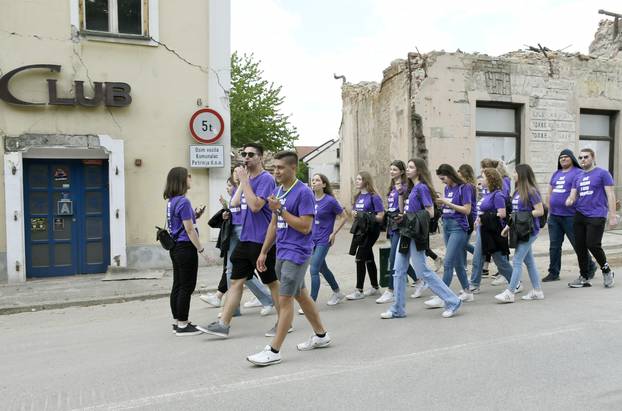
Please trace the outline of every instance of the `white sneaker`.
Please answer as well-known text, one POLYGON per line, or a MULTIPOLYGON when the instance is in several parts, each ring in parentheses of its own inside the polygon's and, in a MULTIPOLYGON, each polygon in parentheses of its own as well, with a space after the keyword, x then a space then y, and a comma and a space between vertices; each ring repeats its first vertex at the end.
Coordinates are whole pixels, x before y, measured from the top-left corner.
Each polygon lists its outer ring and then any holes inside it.
POLYGON ((523 300, 542 300, 544 299, 544 295, 542 290, 538 290, 532 289, 530 292, 520 298, 523 300))
POLYGON ((508 283, 507 282, 505 278, 503 276, 499 275, 497 278, 491 281, 491 285, 494 286, 504 285, 508 283))
POLYGON ((303 312, 302 308, 299 308, 298 310, 298 314, 300 315, 304 315, 304 310, 303 312))
POLYGON ((365 296, 374 296, 379 294, 379 289, 371 287, 364 291, 365 296))
POLYGON ((522 285, 522 282, 519 282, 518 286, 517 286, 515 291, 513 292, 516 294, 520 293, 524 291, 524 289, 522 285))
POLYGON ((367 296, 364 293, 358 290, 355 290, 353 293, 346 295, 346 299, 351 300, 358 300, 363 299, 367 296))
POLYGON ((271 315, 276 313, 276 310, 274 306, 263 306, 261 310, 260 311, 260 315, 262 316, 266 316, 271 315))
POLYGON ((223 313, 221 312, 219 312, 217 316, 217 318, 221 319, 219 318, 221 318, 223 313))
POLYGON ((438 273, 442 271, 444 268, 444 261, 442 257, 438 256, 436 260, 434 260, 435 271, 438 273))
POLYGON ((280 363, 281 361, 281 354, 272 352, 270 345, 267 345, 264 349, 258 353, 247 357, 247 360, 252 363, 259 366, 267 366, 280 363))
POLYGON ((317 335, 313 335, 310 339, 304 342, 297 345, 297 349, 300 351, 306 351, 311 350, 317 348, 323 348, 328 346, 331 342, 330 334, 326 333, 325 337, 318 337, 317 335))
POLYGON ((441 314, 443 318, 450 318, 454 316, 460 307, 461 307, 462 303, 461 303, 456 307, 455 307, 452 309, 445 309, 441 314))
POLYGON ((514 293, 513 293, 507 289, 501 293, 495 296, 494 298, 498 301, 502 303, 513 303, 515 299, 515 297, 514 293))
POLYGON ((206 303, 214 307, 220 307, 221 305, 221 299, 214 293, 206 293, 208 294, 203 294, 199 296, 200 299, 206 303))
POLYGON ((391 303, 394 302, 394 295, 392 291, 388 290, 386 290, 381 297, 375 300, 377 304, 391 303))
POLYGON ((424 303, 427 307, 428 308, 444 308, 445 305, 443 301, 437 296, 435 296, 430 299, 425 301, 424 303))
POLYGON ((252 308, 261 307, 262 305, 260 301, 255 297, 252 297, 254 298, 244 303, 243 306, 245 308, 252 308))
POLYGON ((420 298, 422 294, 428 287, 427 283, 426 283, 422 280, 418 280, 415 284, 415 289, 412 295, 411 294, 411 298, 420 298))
POLYGON ((339 292, 333 292, 333 293, 331 297, 327 302, 326 304, 330 306, 333 306, 338 304, 342 302, 346 297, 343 293, 339 292))
POLYGON ((390 319, 394 318, 393 313, 391 310, 387 310, 387 311, 381 313, 380 316, 383 319, 390 319))
POLYGON ((463 289, 458 296, 461 301, 466 302, 470 302, 474 301, 474 294, 470 292, 465 292, 463 289))

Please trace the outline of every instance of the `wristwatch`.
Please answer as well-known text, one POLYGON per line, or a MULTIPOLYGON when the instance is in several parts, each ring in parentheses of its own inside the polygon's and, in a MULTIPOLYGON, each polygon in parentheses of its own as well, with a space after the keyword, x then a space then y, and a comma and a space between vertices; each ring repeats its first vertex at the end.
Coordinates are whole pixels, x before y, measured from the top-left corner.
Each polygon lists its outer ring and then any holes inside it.
POLYGON ((275 214, 278 216, 282 216, 283 210, 283 208, 281 207, 275 210, 275 214))

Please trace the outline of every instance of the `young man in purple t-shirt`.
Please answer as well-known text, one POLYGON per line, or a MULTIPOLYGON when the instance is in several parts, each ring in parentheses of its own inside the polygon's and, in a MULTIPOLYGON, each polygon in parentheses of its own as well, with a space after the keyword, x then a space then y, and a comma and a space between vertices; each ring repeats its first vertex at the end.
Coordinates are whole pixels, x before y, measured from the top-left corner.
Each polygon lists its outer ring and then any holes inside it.
MULTIPOLYGON (((273 193, 275 186, 274 178, 262 167, 263 147, 256 143, 246 143, 241 153, 245 166, 235 169, 241 184, 237 190, 242 190, 241 206, 242 218, 242 228, 238 245, 234 249, 230 259, 232 263, 231 284, 227 292, 228 296, 220 320, 199 328, 204 332, 222 337, 228 337, 231 320, 235 311, 239 306, 242 296, 244 283, 254 277, 255 264, 259 256, 272 215, 268 205, 268 197, 273 193)), ((278 282, 275 271, 275 256, 276 252, 273 247, 267 252, 266 270, 260 273, 260 280, 269 287, 275 305, 278 304, 278 282)))
MULTIPOLYGON (((550 180, 548 190, 548 207, 549 211, 548 224, 548 230, 550 243, 549 250, 549 260, 548 275, 542 279, 543 282, 558 281, 561 268, 562 245, 564 240, 564 236, 567 236, 574 250, 576 250, 573 222, 576 211, 573 206, 566 206, 565 202, 569 195, 573 186, 576 177, 583 172, 573 152, 569 149, 563 149, 559 155, 558 160, 557 171, 553 173, 550 180)), ((589 269, 588 272, 580 272, 581 276, 587 278, 593 278, 596 266, 590 257, 589 269)))
POLYGON ((280 281, 279 296, 279 319, 274 337, 271 343, 258 353, 247 357, 248 361, 256 365, 265 366, 281 363, 280 349, 290 328, 294 313, 293 300, 296 299, 313 329, 314 335, 307 341, 297 345, 298 350, 303 351, 329 346, 331 339, 321 321, 315 303, 310 297, 305 286, 304 279, 313 249, 312 230, 315 207, 315 199, 312 191, 295 177, 299 158, 294 151, 285 151, 276 154, 274 163, 276 180, 280 185, 268 199, 269 207, 273 213, 260 254, 256 262, 258 271, 262 273, 268 269, 266 265, 269 250, 273 248, 276 239, 276 273, 280 281))
POLYGON ((595 152, 591 149, 585 148, 580 151, 579 159, 583 171, 576 178, 570 195, 566 201, 566 206, 570 207, 574 205, 576 212, 574 219, 574 228, 576 245, 575 249, 578 259, 581 275, 575 280, 567 284, 572 288, 591 287, 590 279, 583 276, 589 269, 589 254, 592 254, 600 266, 603 274, 604 288, 611 288, 614 284, 614 273, 608 265, 607 258, 602 248, 601 243, 607 218, 611 229, 618 224, 618 218, 615 211, 615 195, 613 190, 614 182, 610 173, 606 170, 595 166, 595 152))

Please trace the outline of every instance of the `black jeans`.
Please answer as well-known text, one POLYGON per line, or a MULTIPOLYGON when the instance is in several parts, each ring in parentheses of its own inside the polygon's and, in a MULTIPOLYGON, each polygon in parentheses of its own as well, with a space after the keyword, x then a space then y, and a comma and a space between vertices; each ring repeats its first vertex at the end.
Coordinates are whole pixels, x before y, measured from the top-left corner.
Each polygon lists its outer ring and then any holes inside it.
POLYGON ((601 268, 607 263, 607 258, 602 248, 601 244, 606 222, 606 218, 592 217, 587 217, 577 211, 574 217, 573 224, 575 239, 575 249, 577 256, 581 274, 590 272, 590 264, 591 260, 589 254, 592 254, 601 268))
POLYGON ((173 284, 170 297, 170 305, 173 318, 179 321, 187 321, 189 311, 191 296, 195 289, 197 280, 198 262, 198 255, 197 250, 191 242, 178 242, 170 252, 170 256, 173 264, 173 284))
POLYGON ((377 288, 379 287, 378 280, 377 267, 375 261, 373 250, 373 247, 380 235, 380 228, 379 224, 374 224, 374 225, 367 234, 363 243, 358 248, 355 257, 357 276, 356 288, 362 291, 364 284, 366 271, 369 273, 370 281, 372 287, 377 288))

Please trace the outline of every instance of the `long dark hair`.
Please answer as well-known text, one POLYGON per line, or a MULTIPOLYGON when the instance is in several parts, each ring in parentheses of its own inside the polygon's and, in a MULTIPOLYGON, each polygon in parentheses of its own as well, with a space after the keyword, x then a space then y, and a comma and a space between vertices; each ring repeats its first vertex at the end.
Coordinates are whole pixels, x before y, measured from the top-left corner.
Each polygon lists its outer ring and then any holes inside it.
POLYGON ((176 196, 185 195, 188 190, 187 178, 189 174, 187 169, 183 167, 175 167, 170 170, 168 174, 165 188, 163 194, 163 199, 168 199, 172 198, 176 196))
POLYGON ((333 191, 329 180, 324 174, 319 173, 315 173, 312 177, 316 176, 319 177, 324 185, 323 190, 324 194, 326 194, 330 195, 334 197, 333 191))
POLYGON ((460 185, 465 184, 465 182, 451 165, 447 164, 441 164, 436 171, 436 176, 445 176, 450 178, 454 184, 460 185))
MULTIPOLYGON (((431 175, 426 162, 422 159, 418 158, 412 158, 407 162, 413 162, 416 168, 417 178, 420 182, 427 186, 428 189, 433 200, 437 198, 437 194, 434 188, 432 181, 431 175)), ((414 185, 411 180, 411 184, 414 185)))
MULTIPOLYGON (((374 185, 373 180, 373 179, 370 173, 366 171, 361 171, 357 174, 362 177, 361 178, 363 183, 364 189, 366 189, 369 194, 373 196, 373 195, 377 195, 377 191, 374 185)), ((356 201, 356 199, 361 193, 360 189, 355 195, 354 197, 354 201, 356 201)))
POLYGON ((463 164, 458 167, 458 172, 466 182, 476 187, 477 183, 477 182, 475 178, 475 174, 473 169, 471 165, 467 164, 463 164))
POLYGON ((525 206, 529 203, 529 199, 530 195, 539 194, 536 179, 532 169, 528 164, 520 164, 515 167, 515 171, 517 175, 516 189, 514 193, 518 192, 522 202, 525 206))
MULTIPOLYGON (((408 179, 406 176, 406 166, 403 161, 399 160, 393 160, 395 161, 391 162, 390 166, 394 166, 398 168, 399 169, 401 173, 400 177, 400 181, 403 186, 408 186, 408 179)), ((391 192, 395 184, 393 179, 391 179, 388 190, 387 195, 388 196, 391 192)), ((403 195, 405 192, 401 194, 403 195)))

